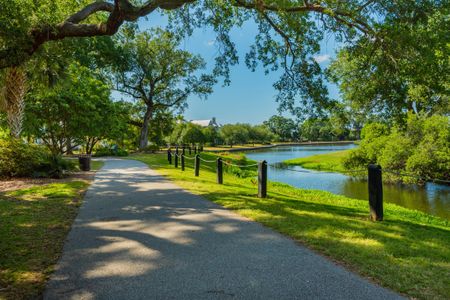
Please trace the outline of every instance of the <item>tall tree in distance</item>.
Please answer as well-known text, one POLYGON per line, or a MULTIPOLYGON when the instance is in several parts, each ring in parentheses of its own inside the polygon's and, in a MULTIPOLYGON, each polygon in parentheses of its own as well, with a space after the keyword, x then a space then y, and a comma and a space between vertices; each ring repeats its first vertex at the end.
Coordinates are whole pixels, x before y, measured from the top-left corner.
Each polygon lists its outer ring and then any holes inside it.
POLYGON ((156 112, 168 110, 183 110, 187 105, 187 100, 190 95, 194 94, 200 97, 205 97, 212 92, 212 88, 216 81, 213 76, 203 74, 197 75, 198 71, 206 66, 202 58, 185 51, 178 49, 179 41, 172 33, 158 29, 150 31, 140 33, 135 36, 132 31, 125 31, 123 38, 118 40, 117 50, 120 62, 113 68, 113 79, 116 90, 131 97, 135 100, 141 102, 137 105, 143 108, 143 117, 139 141, 139 149, 147 147, 149 134, 149 125, 156 112))

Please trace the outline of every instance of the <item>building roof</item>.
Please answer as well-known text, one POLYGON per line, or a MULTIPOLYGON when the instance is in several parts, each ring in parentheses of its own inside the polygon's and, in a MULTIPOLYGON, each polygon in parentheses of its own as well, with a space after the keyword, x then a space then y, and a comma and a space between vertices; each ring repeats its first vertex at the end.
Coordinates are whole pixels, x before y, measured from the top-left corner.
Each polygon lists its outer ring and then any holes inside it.
POLYGON ((217 127, 218 125, 215 118, 211 118, 213 119, 201 120, 191 120, 190 122, 194 124, 202 126, 202 127, 215 126, 217 127))

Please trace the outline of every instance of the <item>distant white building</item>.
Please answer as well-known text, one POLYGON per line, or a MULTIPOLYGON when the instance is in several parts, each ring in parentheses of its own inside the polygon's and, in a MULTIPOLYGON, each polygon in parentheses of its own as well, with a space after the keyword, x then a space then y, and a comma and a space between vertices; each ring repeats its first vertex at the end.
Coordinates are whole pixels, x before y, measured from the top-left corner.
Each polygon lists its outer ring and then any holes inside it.
POLYGON ((219 124, 217 124, 216 119, 214 116, 213 118, 205 120, 191 120, 190 122, 193 124, 200 125, 198 126, 205 127, 210 127, 208 126, 217 127, 215 128, 219 127, 219 124))

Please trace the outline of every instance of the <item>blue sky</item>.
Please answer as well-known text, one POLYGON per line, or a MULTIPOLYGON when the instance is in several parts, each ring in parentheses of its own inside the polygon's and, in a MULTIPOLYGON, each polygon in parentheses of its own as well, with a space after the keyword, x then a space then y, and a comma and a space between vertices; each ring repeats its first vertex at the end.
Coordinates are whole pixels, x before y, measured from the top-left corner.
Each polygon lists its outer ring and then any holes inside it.
MULTIPOLYGON (((223 87, 220 82, 215 86, 214 91, 205 101, 195 96, 191 96, 188 101, 189 107, 184 113, 185 119, 208 119, 216 116, 218 122, 222 124, 239 122, 244 123, 259 124, 273 115, 278 113, 278 105, 275 101, 276 91, 273 87, 273 83, 279 78, 280 73, 271 73, 266 76, 261 68, 252 73, 244 64, 245 54, 254 40, 257 31, 255 23, 247 22, 242 28, 236 29, 231 33, 231 39, 236 45, 241 63, 231 68, 231 85, 223 87)), ((217 49, 214 42, 215 34, 209 29, 197 29, 192 36, 185 39, 181 45, 182 49, 201 55, 207 63, 208 67, 212 67, 217 53, 217 49)), ((322 50, 315 58, 324 68, 334 55, 338 46, 333 37, 329 35, 322 43, 322 50)), ((167 22, 163 16, 152 14, 145 20, 140 20, 139 25, 141 30, 156 26, 165 26, 167 22)), ((338 98, 338 91, 336 86, 329 84, 330 95, 334 98, 338 98)))

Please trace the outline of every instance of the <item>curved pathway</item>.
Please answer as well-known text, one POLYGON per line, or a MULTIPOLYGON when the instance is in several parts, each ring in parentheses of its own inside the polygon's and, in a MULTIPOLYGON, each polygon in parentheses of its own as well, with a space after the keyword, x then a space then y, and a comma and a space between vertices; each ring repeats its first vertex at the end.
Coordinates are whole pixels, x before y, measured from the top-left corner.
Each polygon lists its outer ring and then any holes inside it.
POLYGON ((395 299, 400 297, 353 274, 285 237, 202 198, 184 191, 140 162, 129 160, 108 160, 102 170, 97 173, 96 178, 86 195, 78 216, 67 239, 62 256, 44 294, 44 299, 296 299, 395 299))

